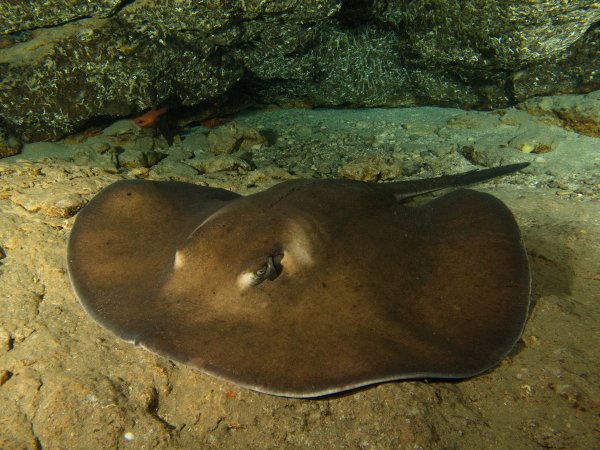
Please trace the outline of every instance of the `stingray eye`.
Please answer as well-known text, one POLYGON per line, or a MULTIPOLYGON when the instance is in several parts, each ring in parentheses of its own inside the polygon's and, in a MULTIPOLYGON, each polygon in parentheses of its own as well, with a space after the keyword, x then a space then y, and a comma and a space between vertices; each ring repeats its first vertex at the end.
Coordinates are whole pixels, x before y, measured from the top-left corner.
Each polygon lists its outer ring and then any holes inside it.
POLYGON ((266 261, 265 264, 253 273, 250 282, 251 285, 254 286, 261 284, 264 280, 273 280, 279 276, 282 270, 281 264, 281 260, 283 255, 277 255, 273 256, 269 256, 266 261))

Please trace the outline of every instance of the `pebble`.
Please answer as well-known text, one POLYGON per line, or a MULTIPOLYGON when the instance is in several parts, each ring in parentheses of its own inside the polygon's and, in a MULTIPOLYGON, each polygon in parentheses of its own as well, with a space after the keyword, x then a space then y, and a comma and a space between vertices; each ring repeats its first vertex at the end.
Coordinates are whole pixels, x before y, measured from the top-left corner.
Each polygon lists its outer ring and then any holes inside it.
POLYGON ((248 176, 246 181, 250 184, 255 184, 264 183, 270 180, 287 180, 297 178, 284 169, 276 166, 268 166, 252 171, 248 176))
POLYGON ((267 140, 258 129, 250 125, 241 122, 231 121, 210 131, 208 135, 208 141, 209 149, 212 153, 217 155, 233 153, 237 151, 251 150, 255 146, 265 144, 267 140))
POLYGON ((403 175, 403 164, 408 164, 396 160, 390 161, 386 158, 377 155, 375 156, 366 156, 357 160, 347 163, 339 167, 338 173, 345 178, 353 180, 372 182, 382 180, 386 181, 395 179, 403 175))
POLYGON ((530 153, 539 154, 548 153, 556 149, 560 142, 559 137, 549 133, 547 128, 543 128, 539 128, 526 131, 520 134, 509 141, 509 145, 514 148, 515 148, 524 153, 530 153))
POLYGON ((184 161, 184 163, 192 167, 202 173, 211 173, 227 171, 248 171, 252 169, 249 163, 242 159, 231 155, 220 155, 218 156, 197 156, 191 159, 184 161))
POLYGON ((6 329, 0 328, 0 355, 6 353, 11 350, 12 344, 12 338, 8 331, 6 329))
POLYGON ((135 149, 128 149, 117 156, 118 164, 119 167, 123 167, 131 170, 142 167, 148 168, 157 164, 165 155, 162 153, 152 150, 142 151, 135 149))
POLYGON ((18 138, 9 133, 5 133, 4 135, 0 135, 0 158, 11 156, 18 154, 22 148, 22 144, 18 138))
POLYGON ((1 386, 12 377, 12 373, 7 370, 0 370, 0 386, 1 386))

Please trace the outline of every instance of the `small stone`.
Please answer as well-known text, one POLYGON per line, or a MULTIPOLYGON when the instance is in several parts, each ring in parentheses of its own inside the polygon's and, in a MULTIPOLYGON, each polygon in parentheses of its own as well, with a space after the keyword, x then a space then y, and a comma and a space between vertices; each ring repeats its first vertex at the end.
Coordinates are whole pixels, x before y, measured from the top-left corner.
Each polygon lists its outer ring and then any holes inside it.
MULTIPOLYGON (((153 177, 185 180, 196 177, 198 173, 195 169, 183 162, 166 158, 153 167, 149 170, 149 176, 153 177)), ((146 167, 145 170, 148 170, 146 167)))
POLYGON ((49 192, 42 191, 38 192, 29 192, 25 194, 14 195, 12 198, 13 203, 22 207, 28 211, 32 212, 36 212, 40 211, 52 217, 67 218, 75 214, 78 210, 82 208, 85 203, 84 199, 78 194, 66 194, 58 192, 49 192))
POLYGON ((135 437, 133 433, 131 432, 125 432, 123 435, 124 440, 129 441, 131 441, 135 439, 135 437))
POLYGON ((339 168, 338 172, 343 177, 351 180, 366 181, 377 181, 382 173, 380 168, 369 164, 359 160, 360 161, 355 161, 345 164, 339 168))
POLYGON ((41 210, 48 215, 53 217, 66 218, 71 217, 81 209, 85 205, 85 201, 79 194, 69 194, 57 200, 50 198, 48 202, 42 203, 41 210))
POLYGON ((206 133, 198 130, 191 133, 185 136, 181 143, 181 147, 186 150, 193 153, 202 152, 208 151, 209 147, 208 142, 208 138, 206 133))
POLYGON ((251 166, 247 162, 240 158, 229 155, 222 155, 218 156, 197 156, 194 158, 185 161, 185 163, 202 173, 211 173, 227 171, 247 171, 251 170, 251 166))
POLYGON ((439 125, 432 123, 406 123, 401 126, 409 136, 429 137, 436 135, 439 129, 439 125))
POLYGON ((540 341, 538 337, 534 335, 530 335, 523 339, 525 343, 526 346, 531 348, 536 347, 539 345, 540 341))
POLYGON ((535 129, 529 130, 515 137, 509 141, 509 145, 519 150, 524 153, 534 153, 541 154, 550 152, 554 150, 558 147, 559 141, 552 133, 549 134, 545 128, 535 129))
POLYGON ((108 152, 104 154, 98 154, 90 145, 85 145, 73 155, 73 161, 76 165, 90 167, 99 167, 110 173, 118 173, 118 161, 116 153, 108 152))
POLYGON ((297 178, 291 174, 284 169, 276 166, 268 166, 256 170, 252 172, 248 175, 247 182, 250 184, 256 184, 263 183, 268 180, 287 180, 297 178))
POLYGON ((373 156, 366 156, 343 165, 338 170, 339 174, 348 179, 364 181, 387 181, 395 179, 399 177, 403 174, 402 161, 387 158, 380 155, 373 156))
POLYGON ((152 150, 146 151, 141 151, 133 149, 126 149, 124 152, 118 155, 118 160, 119 166, 129 169, 133 169, 143 167, 149 168, 155 165, 163 158, 163 154, 152 150))
POLYGON ((7 370, 0 370, 0 386, 1 386, 12 377, 12 373, 7 370))
POLYGON ((210 131, 208 138, 208 143, 210 151, 215 154, 230 154, 239 151, 250 150, 257 145, 261 145, 267 142, 267 139, 262 135, 258 129, 246 124, 234 121, 232 121, 210 131))
POLYGON ((106 142, 96 142, 90 145, 94 150, 95 151, 100 154, 104 154, 110 151, 112 148, 110 144, 106 142))
POLYGON ((411 176, 416 174, 420 171, 422 167, 422 163, 412 160, 407 160, 409 161, 405 161, 401 162, 401 174, 407 176, 411 176))
POLYGON ((18 154, 22 148, 22 144, 18 138, 9 133, 4 133, 0 135, 0 158, 11 156, 18 154))
POLYGON ((10 351, 12 347, 12 338, 8 331, 2 328, 0 328, 0 355, 4 354, 10 351))
POLYGON ((136 178, 144 178, 148 177, 149 173, 150 173, 149 168, 143 167, 139 167, 141 168, 135 168, 130 171, 130 174, 136 178))

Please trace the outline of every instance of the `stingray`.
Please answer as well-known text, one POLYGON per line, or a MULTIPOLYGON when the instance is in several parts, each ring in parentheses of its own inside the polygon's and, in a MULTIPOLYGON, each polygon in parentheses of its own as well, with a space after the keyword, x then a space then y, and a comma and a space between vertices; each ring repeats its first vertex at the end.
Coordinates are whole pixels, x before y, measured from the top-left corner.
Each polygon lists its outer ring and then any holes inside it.
POLYGON ((368 183, 345 180, 290 180, 246 197, 221 189, 171 181, 121 180, 105 188, 78 213, 68 244, 68 269, 75 292, 88 314, 118 337, 193 368, 250 389, 279 396, 310 397, 326 395, 381 382, 408 379, 455 379, 475 376, 493 368, 511 351, 521 334, 528 311, 531 275, 518 227, 509 209, 495 196, 460 187, 519 170, 528 164, 519 164, 423 180, 386 183, 368 183), (425 202, 407 201, 413 197, 450 187, 456 188, 425 202))

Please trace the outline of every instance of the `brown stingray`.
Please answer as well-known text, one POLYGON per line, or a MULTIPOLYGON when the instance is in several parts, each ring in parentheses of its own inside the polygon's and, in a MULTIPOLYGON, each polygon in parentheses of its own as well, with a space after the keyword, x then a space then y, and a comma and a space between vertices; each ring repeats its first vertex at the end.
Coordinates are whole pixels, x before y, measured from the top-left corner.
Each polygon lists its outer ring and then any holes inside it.
POLYGON ((494 367, 511 349, 520 336, 528 312, 530 281, 528 263, 517 225, 509 209, 494 196, 471 190, 456 190, 419 206, 407 206, 402 199, 446 187, 470 184, 523 168, 523 164, 419 181, 377 184, 338 180, 297 180, 284 182, 262 192, 244 197, 228 191, 185 183, 136 180, 119 181, 105 188, 79 213, 69 241, 68 262, 71 281, 84 308, 100 323, 118 336, 174 360, 254 390, 282 396, 303 397, 320 396, 379 382, 412 378, 460 378, 473 376, 494 367))

